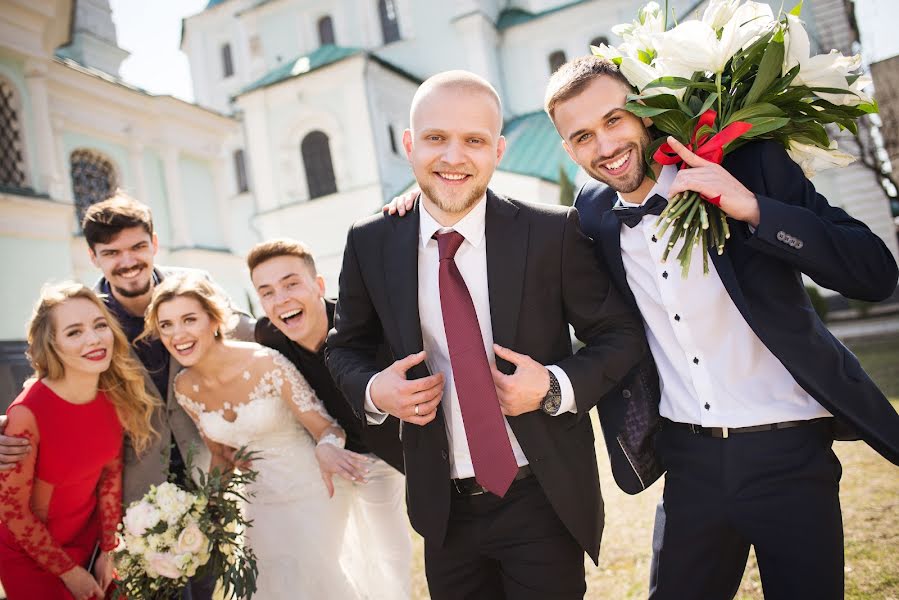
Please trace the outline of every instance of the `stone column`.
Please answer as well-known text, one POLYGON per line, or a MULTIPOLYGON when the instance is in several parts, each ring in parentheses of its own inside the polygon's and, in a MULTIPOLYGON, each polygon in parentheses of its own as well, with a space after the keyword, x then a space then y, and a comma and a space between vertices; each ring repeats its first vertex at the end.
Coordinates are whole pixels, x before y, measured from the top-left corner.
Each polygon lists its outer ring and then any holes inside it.
POLYGON ((169 205, 169 213, 171 218, 172 242, 172 248, 190 247, 192 242, 189 225, 181 193, 182 188, 180 174, 178 149, 173 147, 167 147, 164 151, 163 159, 164 165, 166 195, 169 205))
MULTIPOLYGON (((48 67, 46 63, 35 60, 28 60, 25 66, 25 78, 33 113, 33 121, 35 128, 35 152, 31 155, 35 157, 36 163, 32 172, 36 173, 37 179, 34 183, 34 188, 39 192, 45 192, 55 199, 59 199, 63 196, 62 183, 54 149, 54 142, 47 87, 47 75, 48 67)), ((19 116, 24 124, 24 114, 19 116)))

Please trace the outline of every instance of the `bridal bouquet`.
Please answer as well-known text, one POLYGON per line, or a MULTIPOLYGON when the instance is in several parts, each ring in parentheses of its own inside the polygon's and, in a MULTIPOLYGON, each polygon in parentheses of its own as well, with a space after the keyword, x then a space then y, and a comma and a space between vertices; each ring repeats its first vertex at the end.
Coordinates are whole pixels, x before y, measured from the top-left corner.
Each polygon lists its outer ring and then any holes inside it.
MULTIPOLYGON (((191 577, 211 578, 221 585, 225 597, 250 598, 256 589, 255 583, 257 572, 255 557, 250 549, 243 546, 241 532, 252 524, 244 519, 240 507, 240 500, 246 501, 241 488, 256 478, 256 471, 248 470, 225 475, 215 468, 210 474, 198 473, 198 483, 188 478, 187 489, 183 489, 170 482, 155 486, 140 500, 132 503, 127 509, 120 528, 120 544, 115 556, 120 579, 117 583, 117 598, 179 599, 191 577)), ((250 455, 238 452, 234 460, 247 460, 250 455)), ((192 459, 188 456, 186 472, 190 474, 192 459)))
MULTIPOLYGON (((810 57, 810 41, 799 18, 802 2, 788 13, 775 17, 767 4, 737 0, 711 0, 701 19, 689 20, 667 29, 667 11, 652 1, 639 10, 637 21, 612 28, 623 40, 622 45, 593 47, 593 53, 614 62, 639 93, 630 95, 625 108, 639 117, 650 117, 659 130, 674 137, 702 158, 719 164, 725 155, 753 139, 776 139, 810 178, 816 170, 849 164, 855 158, 838 150, 824 126, 831 124, 856 134, 856 118, 877 110, 875 101, 862 91, 871 80, 860 73, 860 56, 847 57, 835 51, 810 57)), ((658 238, 671 229, 664 257, 682 240, 677 257, 686 278, 694 246, 702 249, 704 273, 708 273, 708 250, 723 253, 725 241, 730 235, 727 217, 718 206, 721 198, 702 198, 693 191, 673 197, 658 221, 658 238)), ((682 163, 662 137, 648 146, 645 160, 665 165, 682 163)))

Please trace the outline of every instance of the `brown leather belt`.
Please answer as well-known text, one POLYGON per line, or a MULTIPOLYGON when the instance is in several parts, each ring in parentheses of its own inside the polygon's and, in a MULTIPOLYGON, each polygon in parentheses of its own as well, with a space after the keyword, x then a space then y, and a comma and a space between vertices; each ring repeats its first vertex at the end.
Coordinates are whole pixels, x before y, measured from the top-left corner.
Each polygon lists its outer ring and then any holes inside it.
POLYGON ((684 423, 676 422, 663 418, 664 427, 688 431, 694 434, 716 438, 725 439, 734 434, 782 430, 810 424, 822 421, 832 417, 824 417, 807 420, 782 422, 752 426, 731 428, 727 427, 705 427, 689 423, 684 423))
MULTIPOLYGON (((476 496, 489 492, 477 482, 475 477, 460 479, 451 479, 454 491, 459 495, 464 496, 476 496)), ((533 474, 529 465, 518 467, 518 470, 513 480, 516 481, 526 478, 533 474)))

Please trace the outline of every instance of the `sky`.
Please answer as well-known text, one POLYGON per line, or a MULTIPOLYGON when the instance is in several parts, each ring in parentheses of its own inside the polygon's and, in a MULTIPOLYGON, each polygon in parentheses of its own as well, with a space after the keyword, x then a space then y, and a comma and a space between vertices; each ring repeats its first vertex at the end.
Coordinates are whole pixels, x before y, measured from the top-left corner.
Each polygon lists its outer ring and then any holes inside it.
MULTIPOLYGON (((117 29, 118 45, 132 54, 121 66, 120 76, 128 82, 155 94, 170 94, 188 101, 194 101, 187 58, 179 49, 182 18, 200 12, 209 0, 110 0, 113 19, 117 29)), ((855 0, 865 59, 871 63, 899 54, 899 38, 895 31, 899 18, 899 0, 855 0)), ((816 0, 804 0, 810 4, 816 0)))
POLYGON ((112 15, 117 31, 118 45, 132 54, 121 65, 120 75, 124 80, 155 94, 169 94, 188 101, 193 101, 194 97, 191 85, 189 65, 186 55, 180 51, 181 19, 201 11, 209 0, 110 0, 112 15))

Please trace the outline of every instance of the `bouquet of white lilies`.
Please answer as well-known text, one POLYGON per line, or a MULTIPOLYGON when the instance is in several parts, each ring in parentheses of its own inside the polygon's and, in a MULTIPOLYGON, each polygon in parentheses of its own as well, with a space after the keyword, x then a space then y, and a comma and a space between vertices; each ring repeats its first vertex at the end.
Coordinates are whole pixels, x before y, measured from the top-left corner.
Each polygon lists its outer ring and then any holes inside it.
MULTIPOLYGON (((251 523, 244 520, 239 502, 243 500, 242 487, 256 478, 256 471, 249 470, 224 475, 217 467, 209 474, 199 473, 199 483, 188 477, 187 490, 168 482, 155 486, 140 500, 133 502, 127 509, 120 528, 120 544, 115 556, 120 578, 117 582, 116 598, 180 599, 184 589, 194 577, 217 582, 221 587, 225 597, 250 598, 255 590, 257 569, 253 552, 244 546, 241 534, 251 523)), ((235 460, 247 461, 249 454, 237 453, 235 460)), ((191 460, 188 456, 186 472, 191 473, 191 460)))
MULTIPOLYGON (((651 117, 656 128, 674 137, 702 158, 720 163, 726 154, 753 139, 777 139, 809 178, 817 170, 849 164, 855 158, 839 150, 825 128, 829 123, 856 133, 856 119, 877 110, 875 101, 863 91, 871 79, 860 73, 860 56, 847 57, 835 51, 810 57, 810 42, 800 20, 801 2, 791 12, 775 17, 767 4, 737 0, 711 0, 701 19, 687 20, 667 30, 666 13, 653 1, 640 8, 637 21, 612 28, 624 41, 619 45, 593 47, 593 53, 614 62, 639 93, 630 96, 625 108, 639 117, 651 117)), ((686 278, 694 246, 702 249, 704 273, 708 273, 708 250, 723 253, 725 241, 730 235, 726 215, 718 207, 719 198, 703 198, 693 191, 673 197, 658 221, 659 238, 670 229, 664 259, 681 239, 683 244, 677 256, 686 278)), ((682 162, 662 137, 648 146, 646 160, 668 165, 682 162)))

